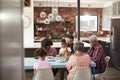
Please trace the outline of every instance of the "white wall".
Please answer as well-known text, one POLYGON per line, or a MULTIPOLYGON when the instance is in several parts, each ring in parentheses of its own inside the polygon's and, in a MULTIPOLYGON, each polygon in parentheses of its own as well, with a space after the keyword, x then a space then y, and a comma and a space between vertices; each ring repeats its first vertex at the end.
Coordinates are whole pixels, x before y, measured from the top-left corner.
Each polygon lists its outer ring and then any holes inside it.
POLYGON ((24 11, 23 15, 28 16, 30 19, 30 26, 28 28, 24 28, 24 45, 25 49, 27 47, 31 47, 29 46, 34 45, 34 32, 33 34, 34 30, 33 18, 34 20, 33 15, 34 15, 33 12, 33 0, 31 0, 31 6, 29 7, 24 7, 24 11))
MULTIPOLYGON (((30 18, 31 22, 30 20, 30 26, 26 28, 24 28, 24 36, 23 34, 24 38, 24 48, 39 48, 41 44, 42 43, 34 43, 34 22, 33 24, 34 20, 34 16, 33 18, 34 12, 34 10, 33 7, 34 9, 33 4, 33 0, 31 0, 31 6, 29 7, 24 7, 24 11, 23 15, 24 15, 30 18)), ((54 42, 53 45, 55 47, 60 47, 61 46, 60 43, 54 42)))
POLYGON ((110 31, 111 22, 112 14, 112 6, 108 6, 110 7, 107 7, 103 9, 102 18, 102 30, 106 30, 110 31))

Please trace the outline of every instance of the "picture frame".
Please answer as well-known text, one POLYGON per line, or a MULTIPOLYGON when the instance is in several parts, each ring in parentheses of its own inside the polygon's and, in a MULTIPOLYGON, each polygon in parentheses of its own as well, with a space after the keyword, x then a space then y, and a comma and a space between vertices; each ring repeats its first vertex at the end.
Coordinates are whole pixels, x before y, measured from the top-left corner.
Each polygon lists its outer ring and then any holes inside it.
POLYGON ((30 7, 31 5, 31 0, 24 0, 24 7, 30 7))

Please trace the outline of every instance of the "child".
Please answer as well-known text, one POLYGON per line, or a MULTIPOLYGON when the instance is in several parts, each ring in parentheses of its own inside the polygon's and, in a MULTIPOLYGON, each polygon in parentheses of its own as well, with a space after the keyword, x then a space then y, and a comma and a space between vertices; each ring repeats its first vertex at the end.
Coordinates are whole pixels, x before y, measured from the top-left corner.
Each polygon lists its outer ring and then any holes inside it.
POLYGON ((61 43, 61 47, 59 51, 59 55, 62 56, 64 56, 67 60, 69 58, 71 51, 71 50, 68 46, 67 48, 67 44, 64 38, 63 40, 62 38, 61 43))
POLYGON ((34 54, 38 59, 38 62, 35 63, 33 67, 34 71, 34 75, 36 71, 36 70, 44 68, 52 68, 50 63, 47 61, 45 61, 45 56, 46 58, 47 52, 42 48, 38 49, 37 49, 34 54))

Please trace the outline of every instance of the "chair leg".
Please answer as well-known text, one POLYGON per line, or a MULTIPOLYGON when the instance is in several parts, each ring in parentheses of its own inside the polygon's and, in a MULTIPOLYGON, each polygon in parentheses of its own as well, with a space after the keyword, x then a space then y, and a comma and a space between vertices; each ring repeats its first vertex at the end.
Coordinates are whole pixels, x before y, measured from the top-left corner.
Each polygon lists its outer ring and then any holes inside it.
POLYGON ((101 80, 102 78, 102 74, 96 74, 95 76, 96 80, 101 80))
POLYGON ((108 80, 108 78, 104 77, 103 76, 102 80, 108 80))

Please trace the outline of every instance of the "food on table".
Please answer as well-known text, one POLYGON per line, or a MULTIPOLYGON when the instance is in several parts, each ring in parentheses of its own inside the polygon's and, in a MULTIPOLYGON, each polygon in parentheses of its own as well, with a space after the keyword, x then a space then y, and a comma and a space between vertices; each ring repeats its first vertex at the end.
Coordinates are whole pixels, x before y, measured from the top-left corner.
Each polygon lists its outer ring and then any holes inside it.
POLYGON ((56 59, 56 60, 63 61, 67 60, 66 59, 65 57, 59 57, 57 58, 56 59))
POLYGON ((54 59, 54 57, 52 56, 46 56, 47 59, 54 59))

